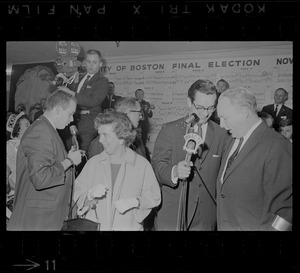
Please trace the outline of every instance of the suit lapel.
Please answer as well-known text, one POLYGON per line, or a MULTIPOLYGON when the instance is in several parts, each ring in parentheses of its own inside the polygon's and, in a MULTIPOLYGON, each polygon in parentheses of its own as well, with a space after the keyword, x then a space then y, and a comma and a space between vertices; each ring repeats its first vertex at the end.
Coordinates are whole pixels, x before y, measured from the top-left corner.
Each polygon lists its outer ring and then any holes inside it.
MULTIPOLYGON (((92 78, 90 78, 90 79, 86 85, 84 87, 84 82, 81 88, 80 93, 84 92, 87 88, 87 86, 93 84, 93 82, 94 82, 99 78, 100 72, 96 72, 98 73, 94 74, 92 78)), ((82 79, 86 74, 84 74, 84 75, 79 82, 79 84, 82 79)), ((78 84, 77 86, 76 90, 77 92, 78 84)))
POLYGON ((95 74, 93 76, 89 81, 89 84, 91 84, 95 81, 97 81, 100 76, 100 71, 95 74))
POLYGON ((270 106, 272 107, 271 110, 272 108, 273 117, 276 117, 276 113, 275 110, 276 106, 274 104, 270 106))
POLYGON ((277 118, 281 118, 279 117, 284 116, 286 111, 285 112, 285 107, 283 104, 277 116, 277 118))
POLYGON ((63 151, 65 157, 67 156, 67 152, 63 142, 62 141, 62 140, 57 131, 46 117, 42 115, 41 118, 51 129, 53 132, 54 137, 56 138, 56 142, 60 143, 61 146, 61 150, 63 151))
POLYGON ((112 216, 111 218, 112 212, 112 200, 113 192, 111 180, 111 168, 110 161, 108 157, 104 152, 102 155, 104 157, 99 160, 103 161, 104 166, 103 170, 103 174, 104 180, 108 189, 107 194, 107 216, 108 230, 111 230, 112 228, 112 216))
POLYGON ((201 159, 200 157, 201 164, 202 164, 207 156, 208 153, 213 141, 214 137, 214 128, 211 122, 209 121, 208 120, 207 130, 204 142, 201 146, 200 144, 200 146, 199 152, 202 152, 201 159), (201 148, 202 151, 200 151, 201 148))
POLYGON ((79 76, 79 79, 77 83, 73 85, 71 85, 70 85, 72 90, 73 90, 77 93, 78 90, 77 90, 80 83, 84 77, 85 77, 86 73, 84 74, 79 76), (73 86, 73 89, 72 87, 73 86))
MULTIPOLYGON (((245 144, 240 151, 238 155, 230 167, 227 171, 223 179, 223 186, 228 177, 243 160, 255 146, 260 138, 261 133, 266 129, 266 126, 263 121, 254 131, 250 136, 249 138, 245 144)), ((229 148, 227 155, 227 157, 224 157, 227 159, 230 149, 229 148)))
MULTIPOLYGON (((220 167, 220 170, 217 181, 221 181, 222 174, 226 164, 226 161, 229 155, 229 151, 230 152, 235 141, 234 137, 233 139, 232 137, 231 140, 228 145, 228 148, 226 148, 226 151, 223 156, 222 154, 222 159, 220 167)), ((222 185, 223 187, 225 181, 225 177, 223 177, 223 183, 220 182, 222 188, 222 185)), ((227 174, 226 177, 227 179, 227 174)))
MULTIPOLYGON (((134 153, 131 149, 127 148, 126 151, 126 159, 121 165, 115 182, 112 196, 111 207, 111 220, 110 229, 111 231, 113 227, 113 223, 116 211, 116 206, 115 208, 114 202, 120 199, 120 197, 125 179, 127 164, 129 164, 134 165, 136 160, 136 153, 134 153)), ((108 181, 111 181, 111 176, 110 174, 110 180, 108 181)))
POLYGON ((111 217, 112 223, 111 228, 113 225, 113 223, 116 211, 116 208, 114 204, 115 201, 119 200, 125 178, 125 176, 126 164, 123 162, 120 167, 118 174, 115 181, 114 186, 112 198, 112 213, 111 217))

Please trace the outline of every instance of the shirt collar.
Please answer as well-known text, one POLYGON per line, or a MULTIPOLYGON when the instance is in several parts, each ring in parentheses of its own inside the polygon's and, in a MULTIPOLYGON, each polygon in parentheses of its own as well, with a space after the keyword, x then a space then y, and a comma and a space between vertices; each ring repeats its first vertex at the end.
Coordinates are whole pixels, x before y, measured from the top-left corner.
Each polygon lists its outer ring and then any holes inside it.
POLYGON ((279 109, 280 108, 281 108, 283 104, 278 104, 274 103, 274 110, 276 107, 277 104, 279 109))
POLYGON ((56 131, 56 128, 53 123, 47 116, 43 115, 50 123, 54 128, 56 131))
POLYGON ((243 137, 244 139, 243 143, 245 143, 247 140, 251 135, 255 129, 259 126, 262 121, 260 117, 257 122, 253 125, 243 137))
MULTIPOLYGON (((130 164, 128 165, 134 166, 136 164, 137 156, 137 155, 133 150, 128 147, 126 149, 126 156, 124 162, 126 164, 130 164)), ((109 155, 104 151, 100 154, 99 155, 99 161, 105 161, 109 160, 109 155)))
POLYGON ((86 76, 86 78, 89 74, 90 78, 90 79, 96 74, 91 74, 87 73, 86 76))
POLYGON ((202 133, 204 136, 204 132, 206 132, 208 124, 208 122, 207 122, 203 124, 200 124, 198 123, 194 125, 194 131, 197 132, 198 132, 198 129, 200 125, 202 129, 202 133))

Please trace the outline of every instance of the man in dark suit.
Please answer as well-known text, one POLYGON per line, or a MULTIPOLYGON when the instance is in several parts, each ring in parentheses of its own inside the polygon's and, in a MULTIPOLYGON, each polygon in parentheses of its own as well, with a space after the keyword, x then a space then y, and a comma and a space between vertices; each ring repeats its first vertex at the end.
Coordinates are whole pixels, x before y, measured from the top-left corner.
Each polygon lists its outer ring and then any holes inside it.
POLYGON ((73 117, 76 107, 76 99, 66 92, 59 90, 51 94, 47 100, 45 113, 38 118, 25 132, 18 148, 17 159, 17 172, 15 192, 14 209, 7 228, 9 230, 60 230, 68 213, 71 197, 71 186, 74 180, 74 170, 72 166, 81 163, 81 151, 70 150, 67 154, 63 143, 56 129, 62 129, 73 121, 73 117))
POLYGON ((157 216, 157 230, 181 230, 179 226, 180 219, 179 214, 179 208, 183 186, 182 179, 188 179, 187 202, 187 230, 205 230, 209 231, 216 230, 216 203, 215 199, 216 183, 217 176, 220 165, 223 147, 228 136, 227 132, 214 122, 209 119, 215 109, 217 95, 215 86, 210 80, 198 80, 188 89, 188 95, 187 102, 190 114, 195 114, 199 117, 199 121, 192 127, 191 124, 186 125, 184 121, 187 117, 181 118, 163 125, 156 139, 152 160, 153 167, 162 190, 162 203, 157 216), (186 153, 183 148, 185 142, 184 138, 191 126, 192 131, 200 135, 204 142, 200 147, 198 153, 192 156, 193 168, 190 167, 190 163, 185 160, 186 153))
POLYGON ((144 91, 141 89, 137 89, 135 92, 135 96, 136 98, 139 102, 140 103, 143 116, 139 123, 142 131, 142 140, 145 147, 147 142, 150 125, 149 122, 149 118, 152 118, 153 114, 152 109, 156 108, 153 106, 155 105, 150 105, 150 103, 144 100, 144 91))
MULTIPOLYGON (((229 84, 225 79, 222 79, 218 80, 216 85, 217 91, 217 100, 221 94, 222 93, 226 90, 229 89, 230 85, 229 84)), ((215 122, 220 125, 220 120, 217 113, 217 109, 216 112, 215 110, 211 117, 211 120, 215 122)))
POLYGON ((101 75, 100 69, 102 65, 102 58, 101 53, 97 50, 92 49, 87 51, 85 60, 87 73, 80 78, 78 83, 71 85, 69 89, 65 87, 60 87, 60 89, 64 90, 74 95, 78 102, 75 119, 75 124, 78 130, 78 140, 80 148, 87 151, 91 141, 96 137, 97 133, 94 127, 94 120, 97 115, 102 112, 101 104, 107 95, 109 88, 109 82, 107 78, 101 75))
POLYGON ((239 231, 254 230, 258 231, 277 230, 283 231, 291 229, 292 221, 292 145, 288 140, 278 133, 270 128, 258 117, 256 99, 254 95, 248 90, 244 88, 235 88, 227 90, 220 95, 217 107, 220 119, 220 125, 231 133, 232 137, 228 142, 222 160, 221 166, 217 181, 217 208, 218 230, 235 230, 239 231))
POLYGON ((279 88, 275 91, 274 96, 274 104, 269 105, 265 106, 262 108, 262 112, 266 112, 270 114, 273 118, 274 120, 274 124, 273 126, 276 131, 280 130, 279 129, 279 125, 282 119, 283 120, 288 119, 292 119, 293 111, 293 110, 283 104, 288 100, 288 93, 285 89, 281 88, 279 88))
POLYGON ((108 109, 114 109, 115 104, 118 99, 123 98, 120 96, 118 96, 114 94, 115 90, 115 86, 113 82, 109 82, 109 88, 108 95, 107 95, 102 103, 102 111, 104 112, 108 109))

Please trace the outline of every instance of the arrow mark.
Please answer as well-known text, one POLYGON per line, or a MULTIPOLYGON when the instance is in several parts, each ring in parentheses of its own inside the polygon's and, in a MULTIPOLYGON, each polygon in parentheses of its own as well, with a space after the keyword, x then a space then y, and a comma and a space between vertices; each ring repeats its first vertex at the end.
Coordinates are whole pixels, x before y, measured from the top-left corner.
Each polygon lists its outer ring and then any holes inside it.
POLYGON ((26 266, 29 267, 27 266, 31 267, 26 270, 26 271, 30 270, 36 267, 40 266, 40 264, 34 262, 28 259, 25 260, 32 263, 33 264, 27 264, 13 265, 14 266, 26 266))

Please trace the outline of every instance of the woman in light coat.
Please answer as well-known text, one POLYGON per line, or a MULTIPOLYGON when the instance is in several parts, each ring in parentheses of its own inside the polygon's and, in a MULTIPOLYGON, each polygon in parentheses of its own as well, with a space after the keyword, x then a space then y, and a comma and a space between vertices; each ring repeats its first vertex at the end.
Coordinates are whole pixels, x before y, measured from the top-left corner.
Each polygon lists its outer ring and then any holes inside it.
POLYGON ((134 231, 143 230, 143 221, 153 208, 159 205, 161 200, 160 189, 153 170, 149 162, 143 157, 139 155, 128 147, 134 141, 136 132, 132 128, 132 124, 126 114, 118 112, 109 112, 98 115, 95 119, 95 126, 100 136, 99 140, 104 148, 103 152, 93 157, 87 162, 82 171, 75 181, 74 196, 73 198, 78 207, 78 215, 84 215, 88 219, 100 222, 100 230, 123 230, 134 231))

